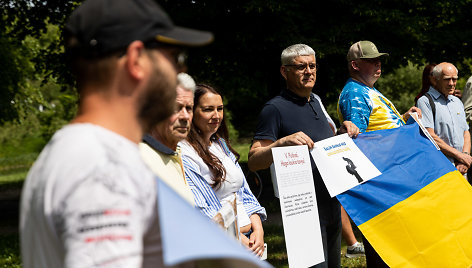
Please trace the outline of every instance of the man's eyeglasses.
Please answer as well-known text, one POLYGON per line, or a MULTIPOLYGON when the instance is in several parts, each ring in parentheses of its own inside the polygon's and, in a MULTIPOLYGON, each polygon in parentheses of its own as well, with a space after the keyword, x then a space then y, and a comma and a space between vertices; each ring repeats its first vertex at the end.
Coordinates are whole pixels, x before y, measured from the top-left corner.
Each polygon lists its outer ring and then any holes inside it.
POLYGON ((163 49, 167 50, 168 53, 178 68, 182 68, 185 67, 187 59, 187 55, 186 51, 181 48, 176 46, 172 46, 165 44, 160 43, 156 41, 152 40, 152 41, 145 42, 144 45, 147 49, 163 49))
POLYGON ((297 71, 302 72, 306 70, 308 68, 312 71, 314 71, 318 69, 319 68, 318 64, 312 63, 306 64, 286 64, 283 66, 290 67, 294 67, 297 71))
MULTIPOLYGON (((186 51, 181 48, 176 46, 172 46, 160 43, 154 40, 150 41, 144 42, 144 45, 146 49, 160 49, 165 50, 167 55, 171 58, 173 62, 176 66, 178 70, 183 69, 186 65, 187 58, 187 54, 186 51)), ((127 54, 127 46, 126 48, 122 48, 117 51, 119 52, 113 52, 120 58, 127 54)))
POLYGON ((175 49, 169 53, 171 57, 175 63, 178 69, 182 68, 186 66, 187 58, 188 57, 186 51, 181 49, 175 49))

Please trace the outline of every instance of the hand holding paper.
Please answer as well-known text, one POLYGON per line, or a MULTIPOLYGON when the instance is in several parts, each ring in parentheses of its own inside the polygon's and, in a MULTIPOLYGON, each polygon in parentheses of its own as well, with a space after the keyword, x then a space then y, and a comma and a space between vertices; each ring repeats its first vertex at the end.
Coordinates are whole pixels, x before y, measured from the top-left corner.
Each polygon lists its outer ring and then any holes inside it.
POLYGON ((420 128, 428 139, 430 140, 437 149, 438 150, 440 150, 440 148, 426 128, 424 126, 420 118, 421 116, 415 112, 411 113, 410 112, 411 117, 415 120, 420 127, 420 128))
POLYGON ((350 121, 344 121, 338 132, 338 134, 342 134, 346 133, 350 136, 348 137, 354 137, 355 139, 359 133, 359 129, 355 124, 350 121))
POLYGON ((289 146, 303 145, 307 145, 310 149, 314 147, 314 143, 311 138, 301 131, 295 133, 285 137, 277 141, 278 143, 276 147, 289 146))
POLYGON ((413 113, 416 113, 417 114, 417 118, 422 118, 422 114, 421 109, 420 109, 417 107, 414 106, 410 108, 403 116, 403 117, 405 121, 406 122, 413 113))

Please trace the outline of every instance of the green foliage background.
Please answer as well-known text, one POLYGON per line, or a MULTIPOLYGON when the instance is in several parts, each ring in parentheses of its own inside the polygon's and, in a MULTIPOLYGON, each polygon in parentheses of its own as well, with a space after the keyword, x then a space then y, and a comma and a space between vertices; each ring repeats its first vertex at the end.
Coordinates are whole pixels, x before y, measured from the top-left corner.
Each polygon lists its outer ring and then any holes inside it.
POLYGON ((2 68, 2 72, 15 78, 13 83, 13 78, 7 77, 0 85, 5 86, 2 90, 5 94, 2 98, 2 108, 0 114, 0 146, 0 160, 5 157, 40 151, 45 144, 56 130, 68 122, 75 114, 77 110, 77 94, 72 90, 65 90, 58 81, 57 76, 53 75, 51 70, 44 68, 44 64, 40 64, 36 62, 43 54, 45 48, 50 48, 51 44, 59 42, 60 35, 58 26, 48 24, 44 33, 37 37, 28 35, 16 46, 7 42, 11 47, 4 53, 14 58, 8 68, 2 68))
MULTIPOLYGON (((361 1, 339 0, 328 1, 312 0, 287 1, 263 0, 220 1, 215 0, 158 0, 177 25, 212 31, 215 35, 215 40, 210 46, 189 49, 189 72, 199 82, 207 82, 219 88, 223 93, 226 106, 230 112, 232 139, 252 136, 260 110, 266 101, 280 92, 285 84, 279 72, 280 53, 287 46, 296 43, 306 43, 315 49, 320 67, 314 91, 321 96, 332 117, 337 121, 336 104, 340 92, 348 76, 345 55, 350 45, 358 40, 372 40, 381 51, 389 52, 390 56, 383 63, 383 75, 376 85, 396 106, 400 112, 405 112, 413 103, 413 99, 420 87, 422 68, 426 63, 448 61, 454 63, 459 69, 460 80, 457 87, 462 89, 466 78, 472 74, 471 17, 468 12, 472 7, 472 0, 443 1, 411 0, 378 1, 370 0, 361 1)), ((61 32, 67 17, 82 1, 0 0, 0 62, 2 66, 0 70, 0 156, 25 151, 38 151, 56 130, 71 119, 76 112, 77 96, 74 89, 74 82, 62 58, 61 32)))
MULTIPOLYGON (((451 1, 400 0, 388 1, 356 1, 344 0, 322 1, 310 0, 288 1, 263 0, 219 1, 179 1, 165 0, 160 2, 175 21, 181 25, 210 30, 215 33, 215 42, 210 46, 191 51, 190 64, 190 72, 199 79, 215 82, 229 99, 228 108, 234 112, 233 123, 243 136, 251 136, 257 121, 257 116, 266 100, 278 94, 285 85, 279 73, 281 51, 289 45, 296 43, 305 43, 313 47, 317 53, 317 60, 320 66, 314 91, 321 96, 326 105, 335 103, 348 76, 345 56, 351 44, 360 40, 372 40, 381 51, 389 52, 390 56, 383 65, 384 75, 393 74, 399 67, 408 65, 408 61, 420 67, 429 62, 449 61, 458 65, 461 75, 470 76, 469 66, 459 66, 464 59, 471 58, 471 18, 467 12, 472 6, 472 1, 467 0, 451 1)), ((397 89, 396 94, 409 94, 411 86, 397 89)), ((396 96, 388 96, 397 105, 396 96)))

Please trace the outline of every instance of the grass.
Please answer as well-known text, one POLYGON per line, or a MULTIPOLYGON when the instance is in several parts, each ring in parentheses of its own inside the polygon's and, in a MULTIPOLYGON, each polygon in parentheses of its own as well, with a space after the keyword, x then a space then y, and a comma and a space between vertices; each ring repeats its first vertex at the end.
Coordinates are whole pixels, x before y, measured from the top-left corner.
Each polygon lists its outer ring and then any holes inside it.
MULTIPOLYGON (((28 154, 23 154, 12 156, 8 156, 0 157, 0 174, 3 173, 7 173, 13 170, 26 168, 28 169, 32 164, 34 162, 38 155, 38 153, 26 153, 28 154)), ((1 151, 0 154, 1 156, 1 151)))
MULTIPOLYGON (((13 158, 0 158, 0 195, 5 191, 21 189, 24 180, 26 176, 27 172, 37 155, 30 154, 13 158)), ((268 224, 264 223, 265 237, 265 241, 268 245, 268 262, 275 267, 288 267, 288 261, 283 230, 282 226, 278 224, 268 224)), ((17 234, 0 234, 0 268, 5 267, 21 267, 21 262, 19 244, 19 238, 17 234)), ((280 210, 278 199, 272 198, 272 184, 266 184, 265 192, 269 192, 270 196, 266 194, 264 200, 260 200, 262 205, 266 208, 269 213, 279 212, 280 210)), ((358 268, 362 267, 366 267, 365 257, 354 258, 350 259, 346 258, 341 255, 341 266, 358 268)), ((234 148, 241 156, 240 162, 247 162, 247 157, 250 145, 248 142, 234 144, 234 148)), ((346 246, 343 240, 342 251, 345 254, 346 246)), ((354 231, 358 238, 360 234, 356 227, 354 231)))
POLYGON ((14 268, 18 267, 22 267, 21 264, 19 244, 19 240, 18 235, 0 235, 0 267, 12 267, 14 268))
MULTIPOLYGON (((19 237, 15 230, 18 223, 16 218, 12 219, 6 218, 8 219, 3 219, 0 225, 0 267, 22 267, 21 262, 19 246, 19 237), (4 229, 3 233, 1 231, 4 229)), ((0 195, 4 196, 8 192, 11 190, 15 191, 21 189, 22 185, 28 171, 20 171, 12 174, 4 175, 0 175, 0 195)))
POLYGON ((29 169, 38 155, 38 153, 30 153, 26 154, 9 157, 0 157, 0 191, 8 190, 13 189, 21 189, 25 178, 29 169))
POLYGON ((240 162, 247 162, 248 158, 248 155, 250 147, 250 143, 244 142, 242 143, 236 143, 233 145, 232 146, 240 155, 239 163, 240 162))
POLYGON ((28 171, 27 170, 25 171, 21 171, 10 174, 4 175, 0 175, 0 190, 21 189, 21 188, 26 177, 28 171))
MULTIPOLYGON (((265 235, 264 239, 268 246, 268 262, 275 267, 279 268, 284 268, 288 267, 288 259, 286 251, 284 235, 283 234, 283 228, 278 225, 264 225, 265 235)), ((0 235, 0 267, 21 267, 21 264, 18 235, 0 235)), ((348 267, 357 268, 366 267, 365 257, 354 258, 348 259, 341 255, 341 267, 348 267)), ((343 242, 342 248, 342 252, 345 252, 346 248, 345 244, 343 242)))
MULTIPOLYGON (((264 239, 268 246, 268 262, 275 267, 283 268, 288 267, 288 259, 286 251, 284 235, 282 226, 277 225, 264 225, 265 235, 264 239)), ((2 235, 0 238, 0 267, 21 267, 21 264, 18 235, 2 235)), ((341 255, 341 267, 350 267, 357 268, 366 267, 365 257, 354 258, 348 259, 341 255)), ((345 244, 343 242, 342 248, 342 252, 345 252, 346 248, 345 244)))
MULTIPOLYGON (((264 240, 268 246, 268 257, 267 261, 275 267, 288 267, 288 259, 285 242, 283 229, 282 226, 274 224, 264 224, 264 240)), ((342 240, 341 251, 341 267, 352 268, 362 268, 366 267, 366 261, 365 257, 349 258, 345 258, 346 247, 347 247, 344 240, 342 240)), ((354 232, 359 242, 360 240, 360 231, 356 228, 354 228, 354 232)))
MULTIPOLYGON (((0 158, 0 197, 4 198, 0 200, 0 202, 15 202, 9 199, 13 198, 11 192, 15 197, 16 193, 21 189, 28 171, 38 154, 36 153, 9 157, 4 157, 0 158)), ((16 214, 14 219, 4 218, 0 224, 0 268, 5 267, 22 267, 21 263, 19 237, 16 232, 18 223, 16 214)))

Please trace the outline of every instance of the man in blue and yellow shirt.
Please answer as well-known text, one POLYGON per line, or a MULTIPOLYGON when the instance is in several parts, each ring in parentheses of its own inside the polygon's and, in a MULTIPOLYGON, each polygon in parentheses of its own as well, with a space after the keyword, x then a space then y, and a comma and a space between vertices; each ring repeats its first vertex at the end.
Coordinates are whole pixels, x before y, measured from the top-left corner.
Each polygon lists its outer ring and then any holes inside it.
POLYGON ((386 53, 379 53, 375 45, 369 41, 359 41, 351 46, 347 55, 348 67, 350 76, 341 93, 338 104, 338 115, 341 121, 347 120, 352 122, 359 128, 360 132, 365 132, 383 129, 389 129, 403 126, 408 118, 410 112, 417 112, 421 115, 421 111, 415 107, 410 108, 409 111, 402 115, 398 112, 394 106, 384 95, 374 88, 374 84, 381 75, 381 64, 380 57, 389 55, 386 53))
MULTIPOLYGON (((389 55, 386 53, 380 53, 374 43, 367 41, 359 41, 351 46, 347 55, 348 67, 350 76, 343 89, 339 98, 337 111, 340 121, 350 121, 358 127, 360 132, 366 132, 378 130, 396 128, 404 125, 410 116, 410 112, 417 112, 419 117, 421 117, 421 110, 416 107, 411 107, 405 114, 401 115, 394 106, 384 95, 374 88, 375 83, 381 75, 381 64, 380 57, 389 55)), ((375 251, 367 240, 363 237, 364 242, 367 267, 388 267, 375 251)))

